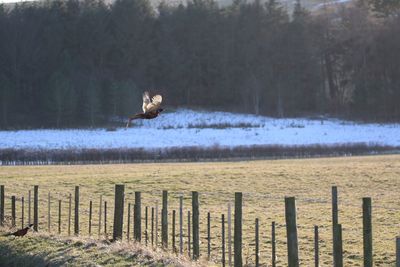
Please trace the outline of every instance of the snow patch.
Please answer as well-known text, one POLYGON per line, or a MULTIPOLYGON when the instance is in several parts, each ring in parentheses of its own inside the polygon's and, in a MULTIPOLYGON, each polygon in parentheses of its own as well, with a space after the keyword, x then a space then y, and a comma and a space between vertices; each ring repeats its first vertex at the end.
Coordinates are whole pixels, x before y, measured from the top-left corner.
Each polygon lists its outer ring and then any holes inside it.
POLYGON ((326 145, 335 144, 362 143, 378 145, 400 146, 400 124, 359 124, 354 122, 335 119, 316 120, 304 118, 291 119, 287 118, 282 119, 244 114, 236 114, 224 112, 210 112, 181 109, 173 113, 166 113, 155 119, 142 121, 134 121, 132 127, 125 131, 124 127, 125 123, 121 122, 121 127, 114 131, 108 131, 104 129, 96 129, 90 130, 84 129, 57 130, 53 129, 39 130, 0 131, 0 149, 12 148, 17 149, 62 149, 113 148, 142 148, 147 149, 196 146, 203 147, 219 146, 226 147, 261 145, 303 145, 322 144, 326 145))

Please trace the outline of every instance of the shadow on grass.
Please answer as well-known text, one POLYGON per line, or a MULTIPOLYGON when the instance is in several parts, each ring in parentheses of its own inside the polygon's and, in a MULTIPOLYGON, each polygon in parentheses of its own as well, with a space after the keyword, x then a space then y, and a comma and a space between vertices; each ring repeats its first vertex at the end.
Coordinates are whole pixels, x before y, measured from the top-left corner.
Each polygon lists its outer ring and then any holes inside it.
POLYGON ((41 255, 34 255, 20 251, 16 250, 15 248, 4 242, 0 242, 0 266, 3 267, 25 267, 35 266, 33 267, 61 266, 61 264, 55 264, 47 262, 41 255))

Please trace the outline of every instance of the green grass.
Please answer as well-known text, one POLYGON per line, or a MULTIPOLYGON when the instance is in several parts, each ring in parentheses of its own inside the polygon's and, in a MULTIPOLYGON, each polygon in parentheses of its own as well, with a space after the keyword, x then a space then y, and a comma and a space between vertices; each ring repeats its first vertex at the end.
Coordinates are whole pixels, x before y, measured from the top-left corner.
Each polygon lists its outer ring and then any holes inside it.
MULTIPOLYGON (((339 158, 205 163, 182 163, 101 165, 0 167, 0 184, 4 184, 6 189, 6 214, 10 216, 10 195, 17 195, 17 222, 20 226, 20 196, 26 197, 33 186, 38 183, 40 204, 39 211, 40 224, 38 229, 47 230, 47 193, 51 192, 52 201, 51 214, 51 232, 57 231, 57 200, 62 199, 62 235, 65 236, 67 231, 67 201, 69 193, 73 193, 75 185, 79 185, 81 194, 80 219, 81 235, 87 235, 88 209, 90 200, 94 201, 94 220, 93 231, 97 238, 98 205, 100 193, 108 203, 108 233, 112 232, 111 223, 113 212, 114 184, 125 183, 126 202, 134 203, 134 191, 142 191, 142 210, 144 216, 144 206, 154 207, 156 202, 161 203, 162 190, 169 190, 169 213, 178 208, 178 197, 183 194, 185 216, 191 204, 190 192, 195 190, 200 192, 201 246, 201 254, 206 255, 206 214, 210 210, 212 218, 212 258, 217 263, 220 258, 220 217, 222 212, 226 214, 228 202, 233 202, 234 192, 243 191, 243 205, 244 219, 243 224, 244 244, 243 254, 244 261, 250 264, 254 261, 254 221, 257 216, 260 220, 261 264, 271 264, 271 254, 270 229, 272 221, 277 223, 277 249, 279 266, 286 266, 286 239, 284 209, 284 196, 296 196, 300 258, 303 266, 311 266, 313 259, 313 233, 314 225, 320 225, 321 251, 321 266, 332 265, 331 210, 330 197, 332 185, 337 185, 339 193, 339 221, 343 227, 344 266, 362 266, 363 251, 362 242, 362 197, 372 197, 374 257, 375 266, 393 266, 395 258, 395 237, 399 234, 400 208, 400 155, 393 156, 378 156, 339 158)), ((186 234, 186 217, 184 217, 184 230, 186 234)), ((25 203, 25 222, 28 213, 25 203)), ((126 216, 124 227, 126 230, 126 216)))
POLYGON ((0 236, 0 266, 16 266, 20 267, 27 266, 32 266, 36 267, 45 266, 135 266, 187 266, 194 265, 189 263, 185 258, 178 258, 170 254, 159 251, 153 251, 148 248, 140 246, 136 244, 124 242, 111 243, 107 243, 93 239, 76 237, 70 238, 62 238, 52 235, 31 233, 22 238, 6 237, 0 236))

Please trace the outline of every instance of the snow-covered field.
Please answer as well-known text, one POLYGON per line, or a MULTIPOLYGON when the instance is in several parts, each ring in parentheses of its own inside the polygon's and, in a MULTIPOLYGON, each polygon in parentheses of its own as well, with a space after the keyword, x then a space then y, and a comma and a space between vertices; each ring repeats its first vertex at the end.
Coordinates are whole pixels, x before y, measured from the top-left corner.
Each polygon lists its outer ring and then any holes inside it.
POLYGON ((141 121, 134 121, 131 129, 125 130, 123 122, 116 131, 108 131, 104 129, 84 130, 79 129, 65 130, 38 130, 0 131, 0 149, 8 148, 21 149, 65 149, 72 148, 76 149, 85 148, 143 148, 147 149, 158 148, 198 146, 204 147, 215 146, 228 147, 258 145, 295 145, 360 143, 396 146, 400 146, 400 124, 362 124, 334 119, 315 120, 303 118, 291 119, 277 119, 268 117, 220 112, 203 112, 188 110, 179 110, 173 113, 166 113, 153 120, 141 121))

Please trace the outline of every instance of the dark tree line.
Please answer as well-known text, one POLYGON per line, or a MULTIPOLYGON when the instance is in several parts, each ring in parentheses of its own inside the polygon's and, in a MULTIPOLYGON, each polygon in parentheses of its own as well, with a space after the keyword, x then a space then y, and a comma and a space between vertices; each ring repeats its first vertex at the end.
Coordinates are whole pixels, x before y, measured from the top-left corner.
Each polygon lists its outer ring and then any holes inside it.
POLYGON ((171 6, 165 2, 154 8, 148 0, 117 0, 109 5, 100 0, 56 0, 52 1, 23 3, 12 6, 0 5, 0 128, 102 126, 113 117, 125 116, 140 110, 142 91, 153 88, 164 95, 164 100, 169 107, 196 107, 279 116, 293 116, 322 114, 383 121, 400 120, 400 22, 399 1, 366 0, 340 7, 322 7, 311 13, 303 8, 299 0, 290 14, 275 0, 266 2, 235 0, 231 6, 220 7, 212 0, 193 0, 184 5, 171 6))

